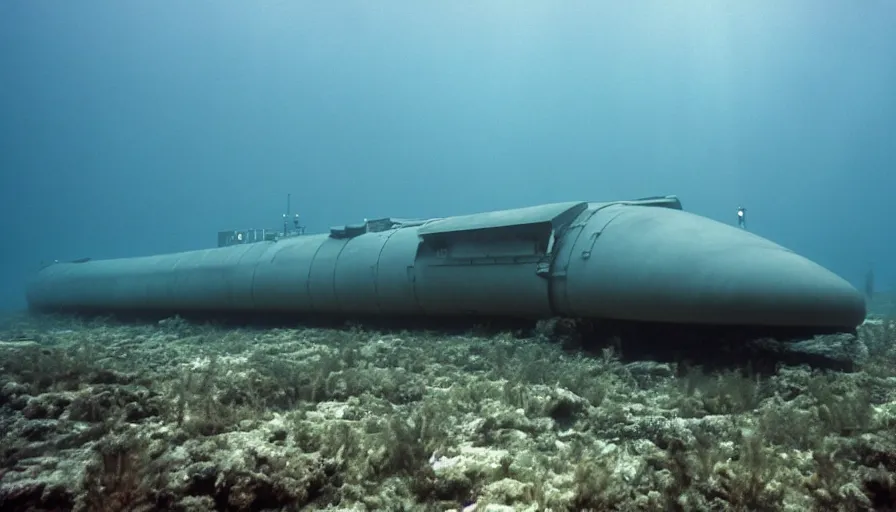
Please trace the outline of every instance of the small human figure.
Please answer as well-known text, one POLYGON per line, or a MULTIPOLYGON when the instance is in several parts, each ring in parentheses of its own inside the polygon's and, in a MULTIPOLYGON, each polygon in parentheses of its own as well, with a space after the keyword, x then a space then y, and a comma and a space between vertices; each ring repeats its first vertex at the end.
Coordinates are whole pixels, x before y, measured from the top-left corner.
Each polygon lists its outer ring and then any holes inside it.
POLYGON ((737 210, 737 218, 738 226, 743 229, 746 229, 746 221, 745 217, 746 209, 740 205, 737 210))

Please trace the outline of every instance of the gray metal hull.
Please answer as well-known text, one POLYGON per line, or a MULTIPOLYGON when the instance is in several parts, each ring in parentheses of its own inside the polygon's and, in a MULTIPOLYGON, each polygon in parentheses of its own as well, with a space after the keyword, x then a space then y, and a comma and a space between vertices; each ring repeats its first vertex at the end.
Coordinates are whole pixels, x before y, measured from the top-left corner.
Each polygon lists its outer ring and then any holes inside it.
POLYGON ((331 315, 401 315, 422 316, 472 315, 538 318, 558 316, 691 324, 805 327, 851 330, 865 319, 865 302, 860 292, 840 277, 783 247, 738 228, 682 211, 677 198, 671 197, 601 203, 570 202, 427 221, 349 235, 319 234, 181 253, 134 258, 51 264, 38 272, 26 290, 30 308, 41 311, 126 311, 157 310, 189 312, 249 311, 331 315))

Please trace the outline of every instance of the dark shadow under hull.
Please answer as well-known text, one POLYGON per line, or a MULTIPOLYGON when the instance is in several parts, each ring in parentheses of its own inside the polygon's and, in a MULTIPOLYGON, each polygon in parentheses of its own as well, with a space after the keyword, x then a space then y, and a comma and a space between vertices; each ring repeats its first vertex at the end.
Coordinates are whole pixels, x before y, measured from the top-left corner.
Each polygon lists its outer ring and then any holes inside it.
POLYGON ((31 311, 31 315, 59 314, 116 323, 154 323, 177 316, 192 323, 208 323, 223 327, 242 328, 307 327, 342 329, 355 327, 383 331, 434 331, 447 334, 473 333, 484 336, 511 331, 516 337, 523 338, 540 333, 548 340, 562 344, 564 349, 596 355, 609 347, 625 362, 649 360, 680 363, 714 369, 748 368, 753 372, 769 374, 780 364, 794 365, 807 364, 814 367, 853 372, 855 364, 850 360, 834 359, 821 355, 790 350, 787 345, 820 335, 853 334, 856 330, 835 328, 673 324, 609 320, 589 320, 559 319, 547 322, 524 318, 468 316, 421 317, 417 316, 346 315, 297 314, 293 312, 242 312, 149 310, 108 312, 82 309, 50 312, 31 311))

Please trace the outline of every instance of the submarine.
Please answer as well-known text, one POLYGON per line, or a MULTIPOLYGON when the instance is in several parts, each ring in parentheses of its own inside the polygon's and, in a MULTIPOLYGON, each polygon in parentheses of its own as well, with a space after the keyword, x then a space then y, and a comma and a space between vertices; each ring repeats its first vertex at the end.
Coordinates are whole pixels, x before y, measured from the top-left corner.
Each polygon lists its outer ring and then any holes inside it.
POLYGON ((285 214, 283 230, 253 229, 218 232, 218 247, 176 253, 116 259, 56 262, 39 269, 27 285, 26 298, 31 311, 102 313, 163 311, 169 313, 274 313, 301 316, 504 317, 535 319, 562 317, 669 324, 798 328, 813 332, 854 332, 867 316, 864 296, 845 280, 801 255, 744 229, 684 211, 677 195, 602 202, 573 201, 433 219, 381 218, 330 228, 328 233, 306 234, 298 219, 285 214))

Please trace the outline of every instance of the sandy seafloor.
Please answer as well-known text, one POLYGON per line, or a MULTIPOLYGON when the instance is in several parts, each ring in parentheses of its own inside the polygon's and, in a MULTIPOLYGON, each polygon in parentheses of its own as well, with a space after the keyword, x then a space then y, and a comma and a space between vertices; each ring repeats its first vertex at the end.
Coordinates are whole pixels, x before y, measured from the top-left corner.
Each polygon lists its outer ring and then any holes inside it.
POLYGON ((305 328, 236 328, 190 323, 178 318, 141 324, 18 315, 3 320, 0 337, 0 510, 458 510, 684 510, 896 510, 896 323, 874 318, 861 327, 858 335, 813 340, 850 353, 852 372, 784 362, 765 374, 752 373, 750 367, 710 369, 674 362, 620 359, 625 343, 581 350, 549 321, 533 332, 462 333, 305 328))

